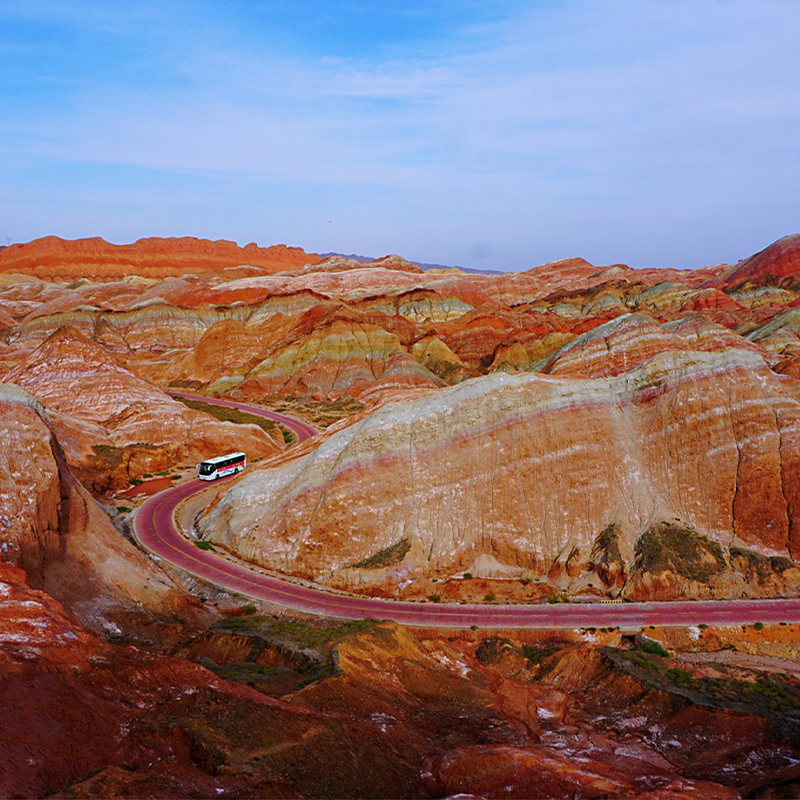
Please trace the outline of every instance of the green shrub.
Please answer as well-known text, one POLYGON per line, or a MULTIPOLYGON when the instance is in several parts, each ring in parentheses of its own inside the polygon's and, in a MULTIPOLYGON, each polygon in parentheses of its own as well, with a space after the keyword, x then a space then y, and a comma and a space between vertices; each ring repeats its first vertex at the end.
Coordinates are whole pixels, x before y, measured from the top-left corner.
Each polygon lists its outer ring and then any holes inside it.
POLYGON ((486 602, 493 602, 496 598, 495 592, 489 591, 484 596, 483 600, 486 602))
POLYGON ((473 576, 470 572, 467 572, 463 573, 463 578, 466 580, 470 580, 474 577, 473 576))
POLYGON ((644 652, 656 655, 665 658, 669 658, 670 654, 660 643, 650 640, 645 640, 637 647, 644 652))
POLYGON ((558 652, 559 648, 552 646, 539 646, 531 644, 523 644, 522 649, 523 653, 530 664, 538 664, 548 657, 558 652))
POLYGON ((428 600, 434 603, 440 603, 441 601, 441 596, 437 594, 432 594, 428 596, 428 600))
POLYGON ((118 513, 122 514, 131 512, 131 508, 126 506, 118 506, 117 509, 118 513))
POLYGON ((654 524, 637 540, 635 551, 635 568, 647 572, 672 571, 690 580, 704 583, 725 568, 726 564, 721 546, 717 543, 688 526, 681 523, 664 521, 654 524))
POLYGON ((194 542, 196 547, 202 550, 216 552, 216 550, 212 543, 204 540, 198 540, 194 542))
POLYGON ((753 626, 755 630, 759 631, 763 629, 764 625, 761 621, 754 623, 754 625, 753 626))
POLYGON ((370 569, 376 569, 396 564, 401 562, 411 548, 411 540, 407 537, 403 537, 395 543, 352 565, 353 568, 370 569))
POLYGON ((140 485, 143 481, 141 479, 137 478, 133 478, 130 482, 132 486, 136 486, 140 485))
POLYGON ((240 611, 244 614, 248 615, 252 615, 256 613, 257 608, 253 603, 248 603, 240 608, 240 611))

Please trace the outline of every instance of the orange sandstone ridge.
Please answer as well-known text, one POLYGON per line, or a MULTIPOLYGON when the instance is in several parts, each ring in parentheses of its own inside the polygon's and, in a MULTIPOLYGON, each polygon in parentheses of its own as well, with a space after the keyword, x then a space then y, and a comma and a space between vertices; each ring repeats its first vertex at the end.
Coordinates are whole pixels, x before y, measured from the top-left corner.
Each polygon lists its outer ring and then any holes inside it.
POLYGON ((240 248, 235 242, 224 240, 211 241, 192 237, 139 239, 134 244, 120 245, 112 244, 99 237, 74 240, 65 240, 52 235, 22 244, 14 244, 0 251, 0 272, 21 272, 49 278, 88 277, 108 279, 133 275, 160 277, 197 272, 216 271, 243 265, 256 267, 264 272, 271 273, 295 269, 307 264, 316 264, 320 258, 299 248, 276 245, 264 248, 252 243, 240 248))

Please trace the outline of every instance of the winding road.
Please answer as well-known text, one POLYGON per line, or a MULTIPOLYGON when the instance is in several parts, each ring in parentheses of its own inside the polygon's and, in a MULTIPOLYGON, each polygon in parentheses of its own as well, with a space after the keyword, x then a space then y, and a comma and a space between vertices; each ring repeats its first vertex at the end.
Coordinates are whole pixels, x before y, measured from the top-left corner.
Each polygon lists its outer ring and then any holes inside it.
MULTIPOLYGON (((340 594, 267 576, 240 563, 230 561, 215 552, 201 550, 181 534, 175 523, 175 512, 180 502, 209 487, 209 483, 196 478, 154 495, 139 508, 133 520, 134 534, 145 549, 195 576, 229 590, 293 610, 344 619, 379 618, 419 627, 463 628, 474 625, 491 628, 567 628, 612 626, 624 628, 637 628, 648 625, 722 625, 789 622, 800 622, 800 599, 764 600, 694 601, 607 604, 595 603, 516 605, 441 604, 389 600, 340 594)), ((180 397, 238 409, 279 422, 296 433, 301 442, 318 433, 313 427, 299 420, 248 404, 175 392, 180 397)))

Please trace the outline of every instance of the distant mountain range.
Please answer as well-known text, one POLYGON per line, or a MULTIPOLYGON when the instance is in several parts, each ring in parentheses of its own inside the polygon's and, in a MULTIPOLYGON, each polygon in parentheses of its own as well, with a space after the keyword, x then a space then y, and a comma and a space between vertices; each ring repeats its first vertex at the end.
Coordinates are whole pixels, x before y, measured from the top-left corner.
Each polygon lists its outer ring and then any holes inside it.
MULTIPOLYGON (((433 263, 417 262, 409 259, 409 262, 427 271, 435 269, 458 269, 466 273, 476 274, 493 275, 503 274, 501 270, 467 268, 462 266, 437 264, 433 263)), ((317 254, 323 259, 332 256, 337 256, 346 258, 361 262, 370 262, 375 260, 375 258, 356 254, 348 254, 333 252, 317 254)))

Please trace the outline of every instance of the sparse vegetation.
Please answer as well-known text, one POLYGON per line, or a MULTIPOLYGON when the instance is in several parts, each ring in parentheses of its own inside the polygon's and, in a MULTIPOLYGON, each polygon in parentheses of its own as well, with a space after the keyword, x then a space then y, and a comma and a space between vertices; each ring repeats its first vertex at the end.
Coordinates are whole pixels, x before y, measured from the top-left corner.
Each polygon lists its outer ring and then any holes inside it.
POLYGON ((237 424, 245 424, 256 425, 266 432, 269 436, 276 439, 281 438, 287 444, 294 444, 297 436, 287 428, 272 420, 237 409, 179 397, 177 399, 191 409, 208 414, 223 422, 229 422, 237 424))
POLYGON ((558 652, 560 648, 555 646, 540 646, 532 644, 522 644, 522 651, 530 664, 539 664, 550 656, 558 652))
POLYGON ((476 658, 479 663, 486 665, 493 663, 499 659, 505 652, 517 653, 519 652, 512 642, 504 638, 490 638, 482 641, 476 651, 476 658))
POLYGON ((115 471, 129 462, 131 456, 144 451, 153 451, 158 449, 157 445, 142 442, 138 442, 121 447, 98 444, 92 446, 91 467, 95 470, 102 470, 115 471))
POLYGON ((753 628, 757 631, 759 631, 763 629, 764 625, 762 622, 758 621, 759 622, 754 623, 753 628))
POLYGON ((470 572, 467 572, 463 573, 463 579, 467 580, 471 580, 473 577, 473 576, 470 572))
POLYGON ((759 584, 764 584, 771 574, 783 572, 797 565, 789 559, 781 556, 767 556, 739 547, 731 547, 730 552, 732 565, 749 579, 755 576, 759 584))
POLYGON ((496 594, 492 591, 490 591, 485 594, 483 598, 484 602, 493 602, 496 598, 496 594))
POLYGON ((117 512, 121 514, 129 513, 132 509, 130 507, 126 506, 117 506, 117 512))
POLYGON ((548 597, 547 602, 551 604, 567 603, 571 603, 573 601, 564 593, 554 593, 548 597))
POLYGON ((432 594, 428 596, 428 600, 431 602, 436 603, 440 603, 441 601, 441 596, 437 594, 432 594))
POLYGON ((256 613, 258 609, 254 604, 248 603, 241 607, 240 610, 241 614, 251 615, 256 613))
POLYGON ((370 569, 374 569, 381 568, 395 564, 400 563, 411 548, 411 542, 408 537, 404 537, 388 547, 352 565, 353 568, 370 569))
POLYGON ((198 540, 194 542, 196 547, 202 550, 207 551, 216 552, 216 548, 214 547, 212 543, 204 540, 198 540))
POLYGON ((670 658, 670 653, 659 643, 652 640, 645 640, 638 645, 638 649, 644 652, 656 655, 663 658, 670 658))
POLYGON ((600 564, 617 561, 621 561, 622 557, 619 545, 619 535, 622 527, 616 522, 612 522, 596 537, 592 551, 592 561, 597 564, 600 564))
POLYGON ((686 525, 672 522, 660 522, 648 529, 639 539, 636 544, 636 568, 646 572, 672 571, 687 579, 704 583, 724 569, 726 565, 721 546, 717 543, 686 525))
POLYGON ((327 427, 341 420, 365 410, 366 406, 358 401, 345 398, 334 400, 306 401, 296 400, 285 400, 273 406, 278 412, 298 413, 309 417, 314 423, 323 428, 327 427))
POLYGON ((261 633, 266 636, 286 639, 303 648, 318 647, 351 634, 367 630, 376 624, 377 620, 367 619, 350 621, 327 627, 317 627, 309 623, 288 619, 277 619, 256 614, 243 614, 229 617, 219 624, 223 629, 261 633))
MULTIPOLYGON (((682 667, 667 667, 660 658, 639 648, 632 651, 623 651, 612 648, 604 648, 603 652, 619 667, 656 688, 681 694, 698 704, 764 715, 793 713, 800 711, 800 689, 793 683, 779 676, 757 677, 754 681, 703 676, 698 678, 682 667)), ((728 666, 717 662, 710 662, 714 667, 727 671, 728 666)))

